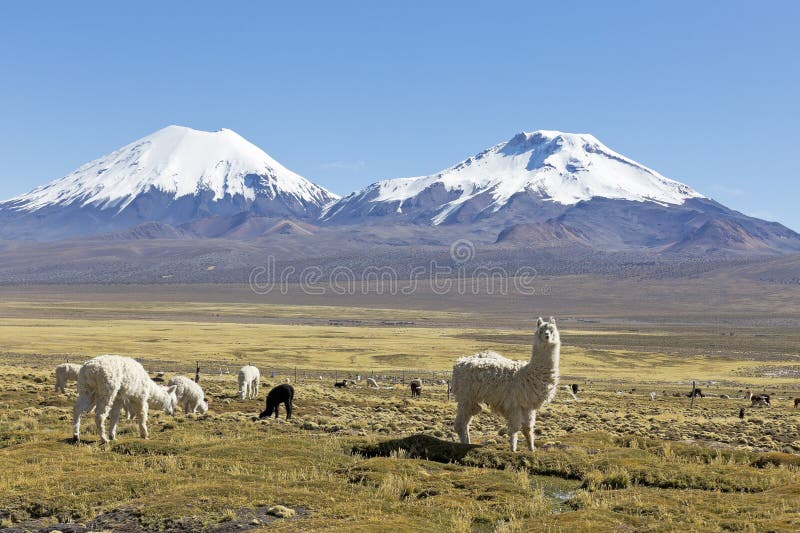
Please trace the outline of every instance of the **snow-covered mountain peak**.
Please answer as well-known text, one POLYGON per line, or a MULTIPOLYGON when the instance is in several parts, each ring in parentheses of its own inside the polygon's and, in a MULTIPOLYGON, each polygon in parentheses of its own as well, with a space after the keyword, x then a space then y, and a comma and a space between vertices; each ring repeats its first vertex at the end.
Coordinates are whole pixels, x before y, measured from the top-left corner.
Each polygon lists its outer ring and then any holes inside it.
MULTIPOLYGON (((359 212, 363 211, 358 205, 366 202, 384 205, 380 208, 370 209, 370 213, 389 213, 388 203, 398 203, 393 212, 400 214, 408 213, 411 207, 420 205, 420 195, 433 196, 446 199, 429 219, 435 225, 443 222, 461 207, 472 201, 471 211, 489 214, 503 209, 519 194, 543 201, 569 206, 595 197, 678 205, 690 198, 699 198, 703 196, 686 185, 670 179, 610 149, 591 134, 581 133, 577 134, 548 130, 518 133, 511 138, 434 175, 381 181, 347 197, 325 211, 325 219, 348 213, 348 204, 354 204, 359 212)), ((426 201, 426 211, 431 211, 430 202, 426 201)))
POLYGON ((282 166, 262 150, 228 128, 209 132, 176 125, 170 125, 100 158, 85 164, 65 177, 38 188, 27 194, 8 200, 7 205, 16 210, 33 211, 52 206, 92 206, 102 209, 113 209, 121 211, 142 195, 152 192, 163 193, 176 199, 196 195, 210 196, 212 200, 240 197, 250 202, 261 196, 270 199, 286 196, 301 204, 321 206, 338 197, 282 166))

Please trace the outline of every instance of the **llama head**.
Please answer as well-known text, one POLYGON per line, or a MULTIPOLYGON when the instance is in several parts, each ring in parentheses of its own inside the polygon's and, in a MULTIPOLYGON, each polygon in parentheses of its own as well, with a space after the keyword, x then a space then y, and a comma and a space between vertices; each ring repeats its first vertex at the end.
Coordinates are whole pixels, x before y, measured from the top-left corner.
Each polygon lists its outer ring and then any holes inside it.
POLYGON ((167 387, 163 390, 166 394, 166 398, 164 402, 164 412, 170 416, 174 416, 178 400, 175 393, 177 386, 173 385, 174 386, 167 387))
POLYGON ((540 316, 537 321, 537 328, 535 334, 534 344, 543 345, 555 345, 560 343, 560 337, 555 320, 552 316, 546 323, 540 316))
POLYGON ((204 414, 208 411, 209 405, 207 398, 205 398, 199 403, 198 408, 198 412, 199 410, 200 414, 204 414))

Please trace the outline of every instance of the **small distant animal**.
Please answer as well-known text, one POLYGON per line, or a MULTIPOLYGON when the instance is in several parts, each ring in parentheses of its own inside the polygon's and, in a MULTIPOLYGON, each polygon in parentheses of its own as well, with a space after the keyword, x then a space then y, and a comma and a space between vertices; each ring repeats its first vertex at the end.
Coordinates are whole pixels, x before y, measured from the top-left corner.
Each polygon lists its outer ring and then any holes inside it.
POLYGON ((656 398, 656 392, 650 392, 650 397, 651 401, 654 401, 656 398))
POLYGON ((379 388, 378 384, 375 379, 371 378, 367 378, 366 380, 368 387, 377 389, 378 388, 379 388))
POLYGON ((798 408, 799 405, 800 407, 800 398, 795 398, 794 401, 794 408, 798 408))
POLYGON ((741 407, 739 411, 739 417, 740 419, 744 419, 745 415, 745 408, 743 407, 741 407))
POLYGON ((752 392, 749 390, 751 389, 746 389, 745 392, 744 399, 747 400, 751 400, 752 398, 752 392))
POLYGON ((722 399, 730 399, 730 396, 726 394, 721 394, 720 397, 722 399))
POLYGON ((579 391, 579 387, 578 384, 573 384, 575 383, 571 384, 572 393, 576 396, 579 391))
POLYGON ((704 399, 705 395, 700 388, 695 388, 686 396, 690 398, 699 396, 704 399))
POLYGON ((413 379, 415 380, 411 380, 410 385, 411 393, 412 397, 417 396, 421 396, 422 386, 422 382, 418 379, 413 379))
POLYGON ((291 419, 292 411, 292 406, 294 395, 294 388, 289 384, 285 383, 277 386, 270 390, 266 399, 266 407, 264 411, 260 413, 259 418, 267 418, 274 414, 277 420, 279 413, 279 407, 282 402, 285 406, 286 410, 286 420, 291 419))
POLYGON ((770 394, 754 394, 751 398, 751 406, 754 407, 758 406, 763 407, 771 407, 770 398, 770 394))
POLYGON ((257 397, 259 389, 260 378, 261 376, 258 368, 251 365, 245 365, 239 370, 237 378, 238 382, 238 396, 240 400, 253 399, 257 397))
POLYGON ((55 370, 56 379, 55 390, 57 392, 65 393, 65 389, 68 381, 77 381, 81 365, 68 363, 64 363, 57 366, 55 370))
POLYGON ((184 376, 175 376, 167 383, 171 386, 176 386, 175 394, 178 401, 178 405, 182 405, 185 414, 200 412, 200 414, 205 414, 208 410, 208 402, 200 385, 189 378, 184 376))
POLYGON ((338 381, 334 383, 334 387, 337 388, 346 388, 348 385, 348 381, 346 380, 341 380, 343 381, 338 381))

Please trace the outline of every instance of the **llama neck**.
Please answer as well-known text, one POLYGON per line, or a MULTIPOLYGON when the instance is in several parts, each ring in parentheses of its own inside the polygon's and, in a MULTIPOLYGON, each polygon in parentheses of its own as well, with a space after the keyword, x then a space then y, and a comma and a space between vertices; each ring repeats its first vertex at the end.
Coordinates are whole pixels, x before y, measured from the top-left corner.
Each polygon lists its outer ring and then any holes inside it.
POLYGON ((168 395, 166 391, 163 387, 152 381, 148 383, 149 389, 148 402, 161 408, 166 407, 167 403, 167 399, 168 395))
POLYGON ((553 344, 534 344, 531 359, 527 366, 530 371, 543 376, 549 376, 550 380, 554 382, 558 382, 559 376, 560 350, 560 343, 553 344))

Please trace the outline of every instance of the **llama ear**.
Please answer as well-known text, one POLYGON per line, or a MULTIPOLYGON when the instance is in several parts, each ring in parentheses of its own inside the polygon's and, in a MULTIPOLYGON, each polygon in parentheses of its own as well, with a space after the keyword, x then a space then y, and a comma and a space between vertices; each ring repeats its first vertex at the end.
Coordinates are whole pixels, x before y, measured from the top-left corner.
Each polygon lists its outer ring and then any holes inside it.
POLYGON ((550 325, 555 325, 555 318, 551 316, 548 321, 550 325))
POLYGON ((168 387, 166 390, 167 393, 170 394, 174 393, 177 387, 175 385, 168 387))
POLYGON ((538 317, 537 323, 537 327, 541 326, 544 322, 542 318, 543 317, 538 317))

